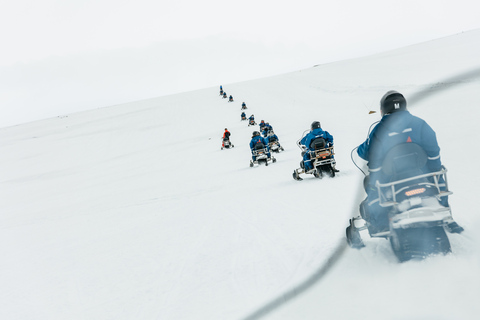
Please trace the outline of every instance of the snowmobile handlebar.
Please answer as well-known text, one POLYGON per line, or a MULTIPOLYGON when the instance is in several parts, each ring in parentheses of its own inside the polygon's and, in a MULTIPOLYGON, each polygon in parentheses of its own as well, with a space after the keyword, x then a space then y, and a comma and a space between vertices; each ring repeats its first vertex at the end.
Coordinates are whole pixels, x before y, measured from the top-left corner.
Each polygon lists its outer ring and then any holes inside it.
POLYGON ((296 142, 298 147, 303 151, 307 149, 308 148, 300 143, 300 142, 310 130, 308 129, 304 131, 300 139, 296 142))
MULTIPOLYGON (((301 138, 296 142, 298 147, 303 151, 307 150, 308 149, 306 145, 301 144, 301 141, 310 130, 308 129, 304 131, 301 138)), ((332 143, 328 142, 326 146, 327 147, 332 147, 335 145, 332 143)))

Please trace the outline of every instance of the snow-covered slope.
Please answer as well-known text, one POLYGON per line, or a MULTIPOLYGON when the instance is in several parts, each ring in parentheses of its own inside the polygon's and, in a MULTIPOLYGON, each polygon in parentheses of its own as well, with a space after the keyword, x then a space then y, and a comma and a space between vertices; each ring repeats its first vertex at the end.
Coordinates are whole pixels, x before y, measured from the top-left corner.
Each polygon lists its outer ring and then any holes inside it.
POLYGON ((227 93, 235 97, 233 104, 219 97, 217 87, 122 105, 1 129, 0 224, 0 319, 238 319, 252 314, 255 310, 310 277, 344 242, 344 231, 349 217, 354 214, 360 197, 361 174, 350 161, 350 151, 365 139, 370 124, 380 117, 367 111, 377 110, 379 97, 388 90, 397 89, 418 103, 409 103, 410 112, 425 119, 436 130, 453 195, 450 200, 456 220, 467 229, 462 235, 450 235, 453 254, 398 265, 386 241, 367 239, 367 247, 360 251, 345 249, 340 260, 317 285, 265 316, 275 319, 351 318, 355 316, 394 319, 414 318, 423 319, 477 319, 480 288, 480 240, 476 233, 480 220, 476 213, 478 172, 475 130, 480 113, 476 99, 480 75, 467 73, 480 68, 480 30, 466 33, 368 57, 329 64, 275 77, 223 85, 227 93), (302 159, 295 143, 315 119, 335 137, 337 167, 342 171, 333 179, 294 181, 290 175, 302 159), (250 168, 248 142, 254 128, 239 120, 242 100, 248 104, 247 114, 271 123, 285 149, 271 166, 250 168), (223 128, 229 128, 235 149, 220 150, 223 128))

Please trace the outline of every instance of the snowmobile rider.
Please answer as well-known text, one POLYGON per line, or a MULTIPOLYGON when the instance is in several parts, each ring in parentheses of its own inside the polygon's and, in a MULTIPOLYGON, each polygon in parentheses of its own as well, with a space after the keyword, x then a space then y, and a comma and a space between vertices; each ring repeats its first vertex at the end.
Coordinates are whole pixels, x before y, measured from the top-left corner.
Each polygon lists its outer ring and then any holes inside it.
POLYGON ((259 122, 260 131, 263 131, 266 124, 265 124, 264 120, 261 120, 260 124, 259 122))
POLYGON ((255 157, 253 152, 255 147, 258 143, 262 143, 265 147, 267 150, 267 155, 269 160, 271 157, 270 148, 269 150, 268 142, 266 139, 260 136, 260 132, 256 131, 255 130, 252 134, 252 138, 250 142, 250 147, 253 161, 256 161, 256 157, 255 157))
POLYGON ((223 93, 223 98, 222 96, 223 99, 227 98, 227 95, 225 91, 223 93))
POLYGON ((271 130, 266 138, 269 143, 276 142, 278 142, 278 147, 281 148, 281 147, 278 137, 274 132, 273 129, 272 132, 271 130))
POLYGON ((234 100, 232 95, 230 95, 229 98, 229 102, 233 102, 234 100))
MULTIPOLYGON (((361 158, 367 161, 369 174, 364 181, 364 185, 367 197, 360 205, 360 210, 364 219, 368 221, 375 232, 380 232, 388 230, 388 208, 384 208, 379 205, 378 192, 375 183, 378 180, 382 182, 389 178, 384 176, 381 171, 384 158, 388 151, 393 147, 400 144, 413 142, 423 148, 428 157, 427 163, 422 170, 424 173, 440 171, 442 168, 440 157, 440 149, 437 141, 435 132, 424 120, 410 114, 406 107, 407 103, 405 98, 401 93, 392 90, 385 93, 380 102, 381 119, 378 124, 374 127, 366 141, 358 146, 357 153, 361 158)), ((462 232, 463 228, 453 221, 447 226, 447 230, 451 232, 458 233, 462 232)), ((440 202, 443 206, 448 207, 448 198, 443 196, 440 202)))
POLYGON ((266 122, 262 130, 262 132, 263 136, 266 137, 268 136, 269 132, 273 131, 273 127, 267 122, 267 124, 266 122))
MULTIPOLYGON (((322 130, 321 125, 319 121, 314 121, 311 125, 311 130, 299 143, 304 146, 308 151, 314 151, 313 147, 310 146, 312 140, 319 137, 324 138, 327 143, 327 147, 333 146, 333 136, 326 131, 322 130)), ((310 159, 310 152, 305 152, 303 155, 303 159, 305 170, 306 171, 313 169, 313 166, 310 159)), ((339 172, 338 171, 332 163, 332 167, 335 172, 339 172)))
POLYGON ((246 120, 246 116, 245 112, 242 112, 241 116, 241 120, 246 120))
POLYGON ((247 109, 245 102, 243 102, 241 108, 242 110, 247 109))
POLYGON ((229 141, 229 138, 231 134, 226 127, 225 129, 222 140, 222 147, 224 147, 224 141, 229 141))

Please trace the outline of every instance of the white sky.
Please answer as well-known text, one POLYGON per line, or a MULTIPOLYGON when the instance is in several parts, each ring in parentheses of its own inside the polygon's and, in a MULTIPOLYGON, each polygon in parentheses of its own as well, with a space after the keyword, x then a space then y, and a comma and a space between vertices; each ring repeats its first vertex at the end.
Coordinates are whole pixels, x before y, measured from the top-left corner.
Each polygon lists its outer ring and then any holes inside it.
POLYGON ((209 86, 247 80, 307 68, 312 65, 366 55, 446 36, 480 27, 477 0, 444 1, 438 0, 414 1, 348 0, 328 1, 308 0, 286 1, 243 0, 234 2, 215 0, 194 1, 176 0, 26 0, 8 1, 2 0, 0 15, 0 38, 2 42, 0 53, 0 90, 7 96, 0 99, 1 116, 0 127, 65 113, 202 88, 209 86), (26 100, 40 83, 44 86, 50 80, 52 93, 38 93, 26 100), (65 91, 66 86, 81 91, 83 95, 56 96, 54 92, 65 91), (90 70, 88 77, 77 76, 71 69, 77 69, 90 70), (158 90, 144 91, 151 81, 158 81, 158 90), (113 79, 106 74, 122 68, 122 75, 113 79), (111 83, 116 82, 117 92, 97 82, 111 83), (138 89, 122 80, 136 78, 138 89), (107 57, 118 57, 119 65, 113 65, 107 57), (142 56, 154 53, 147 65, 142 56), (280 48, 283 55, 271 54, 280 48), (181 75, 188 66, 189 76, 181 75), (21 115, 13 114, 14 110, 23 110, 21 115), (35 113, 27 105, 35 104, 35 113), (216 69, 220 60, 223 69, 216 69), (63 69, 59 74, 50 70, 63 69))

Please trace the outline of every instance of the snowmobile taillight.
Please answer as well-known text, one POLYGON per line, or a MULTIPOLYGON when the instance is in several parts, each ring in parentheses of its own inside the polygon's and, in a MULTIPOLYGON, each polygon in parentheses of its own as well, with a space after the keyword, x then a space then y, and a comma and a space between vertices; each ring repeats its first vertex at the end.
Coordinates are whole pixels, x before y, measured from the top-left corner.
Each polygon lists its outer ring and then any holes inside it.
POLYGON ((424 193, 427 190, 424 188, 419 188, 417 189, 416 189, 408 191, 405 192, 405 195, 410 197, 411 196, 412 196, 424 193))

